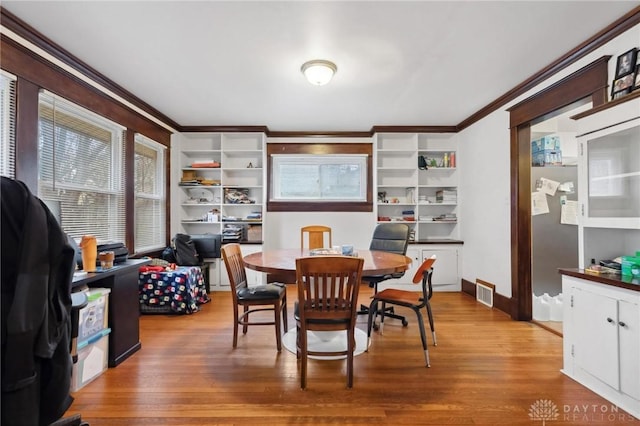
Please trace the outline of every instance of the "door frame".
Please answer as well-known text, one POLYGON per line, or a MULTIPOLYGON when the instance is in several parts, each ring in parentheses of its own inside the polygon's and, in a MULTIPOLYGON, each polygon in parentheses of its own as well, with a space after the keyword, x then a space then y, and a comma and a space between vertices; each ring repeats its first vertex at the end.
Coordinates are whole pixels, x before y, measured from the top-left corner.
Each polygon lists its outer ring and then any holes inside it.
POLYGON ((551 118, 582 103, 591 101, 593 107, 603 104, 607 101, 608 75, 608 62, 611 56, 604 56, 538 93, 507 109, 510 114, 510 154, 511 230, 511 304, 509 313, 513 319, 527 321, 532 320, 532 308, 531 257, 532 247, 531 224, 531 171, 530 130, 531 124, 551 118))

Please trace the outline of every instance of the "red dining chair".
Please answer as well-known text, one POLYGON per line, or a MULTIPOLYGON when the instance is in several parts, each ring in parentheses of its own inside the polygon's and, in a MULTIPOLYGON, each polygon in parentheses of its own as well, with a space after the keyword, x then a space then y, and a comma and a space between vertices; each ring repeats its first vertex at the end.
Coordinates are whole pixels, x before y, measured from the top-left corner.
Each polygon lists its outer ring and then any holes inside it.
POLYGON ((421 309, 426 308, 427 313, 434 342, 435 347, 437 343, 431 306, 429 302, 432 296, 432 283, 433 265, 436 260, 436 255, 434 255, 425 260, 416 272, 412 280, 414 284, 422 282, 422 292, 415 292, 406 290, 392 289, 385 289, 373 295, 369 310, 368 323, 368 342, 367 349, 371 341, 371 331, 373 327, 374 315, 374 308, 378 303, 382 303, 382 309, 377 313, 381 318, 380 324, 378 328, 381 335, 383 334, 384 321, 386 305, 393 305, 407 307, 413 310, 416 314, 420 331, 422 344, 425 356, 426 366, 430 368, 430 362, 425 329, 421 309))

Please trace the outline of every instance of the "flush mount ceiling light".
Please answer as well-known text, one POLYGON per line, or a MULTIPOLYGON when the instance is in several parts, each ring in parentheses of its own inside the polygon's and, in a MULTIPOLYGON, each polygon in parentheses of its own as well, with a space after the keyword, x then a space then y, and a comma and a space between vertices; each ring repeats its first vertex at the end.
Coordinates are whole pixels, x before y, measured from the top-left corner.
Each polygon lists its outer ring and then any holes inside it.
POLYGON ((334 63, 327 60, 311 60, 303 64, 301 68, 302 72, 310 83, 319 86, 327 84, 331 80, 337 69, 336 65, 334 63))

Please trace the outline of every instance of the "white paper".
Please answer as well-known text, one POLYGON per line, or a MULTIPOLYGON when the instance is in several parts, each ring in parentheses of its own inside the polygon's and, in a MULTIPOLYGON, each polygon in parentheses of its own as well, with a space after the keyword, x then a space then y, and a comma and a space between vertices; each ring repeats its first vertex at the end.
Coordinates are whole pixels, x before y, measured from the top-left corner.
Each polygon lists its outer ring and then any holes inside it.
POLYGON ((541 178, 542 184, 542 186, 541 191, 549 195, 554 196, 558 187, 560 183, 549 179, 543 178, 541 178))
POLYGON ((532 193, 531 198, 531 206, 532 216, 549 213, 549 209, 546 196, 547 194, 541 191, 537 191, 532 193))
POLYGON ((560 222, 561 224, 578 225, 578 214, 577 216, 578 208, 578 202, 571 200, 565 200, 561 206, 561 215, 560 222))
POLYGON ((571 182, 565 182, 559 185, 558 190, 559 191, 572 194, 575 192, 574 186, 573 182, 569 181, 571 182))

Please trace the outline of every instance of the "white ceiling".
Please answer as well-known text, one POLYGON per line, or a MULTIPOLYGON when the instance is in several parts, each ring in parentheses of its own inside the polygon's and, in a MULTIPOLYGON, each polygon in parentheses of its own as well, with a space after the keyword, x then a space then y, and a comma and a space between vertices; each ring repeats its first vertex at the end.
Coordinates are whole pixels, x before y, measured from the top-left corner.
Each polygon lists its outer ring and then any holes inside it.
POLYGON ((267 125, 271 131, 369 131, 372 126, 456 125, 639 5, 640 1, 341 1, 12 1, 2 0, 2 6, 66 50, 182 126, 236 126, 267 125), (330 85, 319 87, 308 84, 300 72, 301 63, 317 57, 334 61, 339 69, 330 85))

